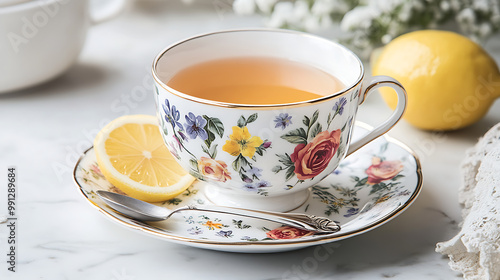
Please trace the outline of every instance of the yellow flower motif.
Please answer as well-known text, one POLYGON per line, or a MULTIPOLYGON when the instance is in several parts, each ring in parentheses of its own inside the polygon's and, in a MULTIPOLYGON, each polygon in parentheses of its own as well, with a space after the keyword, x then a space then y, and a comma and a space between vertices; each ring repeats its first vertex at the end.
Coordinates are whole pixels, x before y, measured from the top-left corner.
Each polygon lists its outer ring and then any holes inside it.
POLYGON ((222 228, 222 224, 220 223, 213 223, 213 222, 209 220, 204 224, 203 225, 208 227, 209 230, 220 229, 222 228))
POLYGON ((229 136, 230 140, 226 140, 226 144, 222 147, 223 151, 227 152, 234 156, 242 155, 251 158, 255 155, 256 148, 263 144, 263 140, 257 136, 251 136, 246 126, 242 128, 237 126, 233 126, 233 133, 229 136))

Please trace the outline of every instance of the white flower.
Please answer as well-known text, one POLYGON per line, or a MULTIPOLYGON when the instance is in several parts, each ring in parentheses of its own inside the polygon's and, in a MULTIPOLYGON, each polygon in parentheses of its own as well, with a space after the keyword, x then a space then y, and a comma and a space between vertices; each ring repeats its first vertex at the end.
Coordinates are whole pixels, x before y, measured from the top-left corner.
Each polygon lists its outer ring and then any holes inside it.
POLYGON ((243 15, 250 15, 255 13, 255 10, 256 6, 254 0, 235 0, 233 3, 233 10, 234 10, 236 14, 243 15))
POLYGON ((338 7, 343 4, 341 3, 337 3, 336 1, 332 0, 316 0, 313 5, 311 9, 312 14, 316 16, 327 16, 332 13, 335 9, 347 9, 345 8, 345 4, 344 2, 344 7, 338 7))
POLYGON ((441 1, 440 6, 441 9, 446 12, 447 11, 451 8, 451 6, 449 2, 445 1, 441 1))
POLYGON ((404 0, 373 0, 369 1, 369 6, 382 12, 383 13, 387 13, 392 11, 397 7, 403 4, 404 0))
POLYGON ((472 0, 472 5, 473 9, 479 11, 484 12, 488 12, 490 9, 490 4, 488 0, 474 0, 473 2, 472 0))
POLYGON ((450 0, 450 6, 452 10, 456 11, 460 10, 461 6, 461 4, 460 0, 450 0))
POLYGON ((353 9, 345 14, 342 20, 340 25, 341 29, 345 31, 349 31, 361 26, 362 27, 370 26, 372 19, 377 17, 380 12, 376 11, 369 7, 365 6, 361 6, 353 9))
POLYGON ((405 22, 409 20, 411 16, 412 10, 411 12, 412 6, 410 5, 403 5, 399 14, 398 17, 399 20, 405 22))
POLYGON ((464 8, 456 17, 457 21, 461 23, 471 23, 475 22, 475 14, 473 10, 469 8, 464 8))
POLYGON ((287 23, 289 18, 292 14, 294 10, 294 5, 290 2, 278 2, 275 6, 270 18, 267 24, 268 26, 277 28, 281 27, 287 23))
POLYGON ((484 38, 490 35, 491 35, 492 31, 492 26, 488 23, 482 23, 479 27, 479 32, 478 30, 479 36, 484 38))
POLYGON ((279 0, 255 0, 255 2, 257 6, 260 10, 266 14, 267 14, 271 13, 272 9, 274 6, 278 1, 279 0))
POLYGON ((298 0, 300 1, 296 1, 294 6, 293 13, 293 19, 298 23, 300 23, 309 13, 309 4, 304 0, 298 0))
POLYGON ((411 1, 412 5, 413 5, 413 9, 417 11, 421 11, 425 10, 425 5, 420 1, 411 1))
POLYGON ((325 29, 330 27, 333 26, 334 23, 330 16, 325 16, 321 18, 320 23, 320 27, 321 29, 325 29))
POLYGON ((304 26, 305 30, 309 32, 318 30, 320 26, 319 17, 309 16, 304 19, 304 26))
POLYGON ((382 36, 381 41, 384 44, 388 44, 391 40, 392 42, 393 37, 389 34, 386 34, 382 36))

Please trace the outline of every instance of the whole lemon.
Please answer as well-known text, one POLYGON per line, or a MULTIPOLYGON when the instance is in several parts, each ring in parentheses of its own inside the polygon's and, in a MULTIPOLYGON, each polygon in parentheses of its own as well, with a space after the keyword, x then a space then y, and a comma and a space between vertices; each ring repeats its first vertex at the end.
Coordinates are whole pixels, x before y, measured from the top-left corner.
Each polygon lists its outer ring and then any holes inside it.
MULTIPOLYGON (((454 130, 473 124, 484 116, 495 99, 500 95, 500 73, 494 60, 478 45, 469 39, 453 32, 430 30, 424 30, 408 33, 397 38, 384 47, 379 56, 373 63, 372 71, 374 75, 385 75, 393 77, 403 84, 408 94, 408 104, 404 119, 418 128, 430 130, 454 130)), ((381 90, 384 99, 391 108, 396 108, 397 96, 386 87, 381 90)))

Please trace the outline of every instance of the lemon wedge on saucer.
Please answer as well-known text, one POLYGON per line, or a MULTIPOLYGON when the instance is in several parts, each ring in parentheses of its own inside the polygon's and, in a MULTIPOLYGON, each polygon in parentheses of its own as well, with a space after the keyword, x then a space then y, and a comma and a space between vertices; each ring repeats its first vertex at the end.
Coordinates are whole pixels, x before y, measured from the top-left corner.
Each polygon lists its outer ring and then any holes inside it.
POLYGON ((156 117, 147 115, 129 115, 115 119, 107 125, 99 132, 94 141, 94 147, 98 165, 107 180, 128 195, 134 198, 149 202, 158 202, 168 200, 180 194, 192 184, 195 178, 190 175, 178 164, 165 145, 162 138, 156 117))

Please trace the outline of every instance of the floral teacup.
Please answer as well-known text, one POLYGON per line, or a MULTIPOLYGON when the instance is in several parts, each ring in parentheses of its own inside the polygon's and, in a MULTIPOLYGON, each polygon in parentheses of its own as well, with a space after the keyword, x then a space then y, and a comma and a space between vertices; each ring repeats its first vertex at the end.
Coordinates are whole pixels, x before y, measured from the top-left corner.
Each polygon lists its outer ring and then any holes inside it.
POLYGON ((175 44, 167 48, 158 55, 153 66, 153 74, 156 84, 157 112, 164 140, 167 146, 183 168, 199 179, 209 181, 211 186, 206 192, 207 198, 219 205, 279 211, 288 211, 300 206, 309 196, 309 188, 333 172, 343 158, 387 131, 401 118, 406 106, 406 94, 404 88, 394 79, 384 76, 373 77, 371 83, 362 89, 364 74, 363 66, 357 56, 343 46, 319 37, 298 32, 278 30, 240 30, 236 31, 223 31, 194 37, 175 44), (347 86, 339 92, 319 98, 302 102, 272 105, 233 104, 203 99, 189 95, 167 86, 168 80, 178 72, 189 66, 209 60, 245 56, 263 56, 290 59, 316 67, 338 78, 347 86), (360 139, 350 143, 353 126, 359 104, 363 102, 367 94, 382 86, 392 87, 398 96, 398 105, 391 117, 378 127, 360 139))

